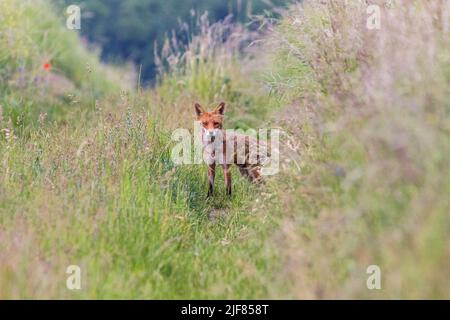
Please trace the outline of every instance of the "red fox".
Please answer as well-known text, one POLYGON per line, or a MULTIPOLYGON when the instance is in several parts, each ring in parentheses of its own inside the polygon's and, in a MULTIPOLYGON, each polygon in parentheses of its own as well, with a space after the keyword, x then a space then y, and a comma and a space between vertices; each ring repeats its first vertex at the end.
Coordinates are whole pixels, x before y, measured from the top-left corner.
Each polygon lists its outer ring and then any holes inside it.
POLYGON ((264 162, 265 156, 269 156, 266 144, 251 136, 227 131, 223 130, 223 124, 225 108, 225 103, 221 102, 212 112, 206 112, 200 104, 195 103, 195 110, 198 122, 200 121, 202 128, 202 135, 203 153, 204 159, 208 166, 208 197, 212 196, 214 191, 215 169, 217 163, 221 164, 223 168, 227 195, 231 195, 232 191, 232 185, 230 167, 233 163, 237 166, 241 174, 246 177, 252 182, 261 182, 261 167, 264 162))

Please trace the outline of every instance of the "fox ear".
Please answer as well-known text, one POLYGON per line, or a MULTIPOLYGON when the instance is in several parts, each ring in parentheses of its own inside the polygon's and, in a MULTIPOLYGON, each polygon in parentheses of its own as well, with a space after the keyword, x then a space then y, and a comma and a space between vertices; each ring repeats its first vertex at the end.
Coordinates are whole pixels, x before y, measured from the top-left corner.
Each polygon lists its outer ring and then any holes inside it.
POLYGON ((202 107, 199 103, 195 103, 195 108, 196 114, 198 117, 202 115, 204 113, 205 113, 204 109, 202 107))
POLYGON ((226 103, 222 102, 214 109, 214 113, 219 113, 217 114, 223 115, 225 111, 225 104, 226 103))

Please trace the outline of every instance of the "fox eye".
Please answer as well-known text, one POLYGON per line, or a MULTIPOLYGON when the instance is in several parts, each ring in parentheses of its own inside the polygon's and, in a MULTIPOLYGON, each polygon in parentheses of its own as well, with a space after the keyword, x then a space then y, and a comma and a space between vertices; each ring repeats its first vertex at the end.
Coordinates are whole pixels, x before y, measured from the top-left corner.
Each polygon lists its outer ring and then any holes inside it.
POLYGON ((208 122, 202 122, 203 127, 204 126, 207 126, 208 122))
POLYGON ((214 122, 214 126, 216 127, 220 125, 219 124, 218 122, 214 122))

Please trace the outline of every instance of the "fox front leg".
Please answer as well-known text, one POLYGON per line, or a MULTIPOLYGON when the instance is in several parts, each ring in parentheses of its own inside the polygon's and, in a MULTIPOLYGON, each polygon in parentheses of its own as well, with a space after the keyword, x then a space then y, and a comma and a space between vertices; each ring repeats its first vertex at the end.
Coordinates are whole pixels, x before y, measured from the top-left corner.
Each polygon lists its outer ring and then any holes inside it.
POLYGON ((226 190, 228 196, 231 196, 232 192, 232 184, 231 175, 230 166, 225 164, 224 166, 223 164, 224 176, 225 180, 226 190))
POLYGON ((213 194, 214 189, 215 171, 215 163, 213 163, 208 165, 208 192, 207 197, 211 197, 213 194))

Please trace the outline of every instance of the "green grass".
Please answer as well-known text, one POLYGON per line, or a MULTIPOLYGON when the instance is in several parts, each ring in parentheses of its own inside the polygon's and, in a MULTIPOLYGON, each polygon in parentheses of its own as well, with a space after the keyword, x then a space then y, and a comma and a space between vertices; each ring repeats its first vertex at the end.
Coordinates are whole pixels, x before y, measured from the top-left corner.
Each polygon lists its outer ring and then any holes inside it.
POLYGON ((18 137, 1 145, 4 163, 2 172, 1 215, 2 237, 19 237, 17 241, 2 241, 1 296, 6 297, 129 298, 228 298, 235 297, 248 298, 267 295, 267 278, 260 275, 272 271, 276 263, 271 257, 271 252, 261 252, 261 236, 271 228, 270 216, 251 211, 250 199, 255 199, 255 189, 233 171, 235 192, 231 199, 224 194, 223 177, 219 175, 217 183, 217 194, 214 199, 206 200, 206 170, 200 165, 174 167, 170 159, 170 135, 144 115, 130 112, 109 124, 102 115, 92 117, 98 126, 78 129, 69 125, 64 130, 52 125, 35 133, 29 138, 18 137), (85 274, 86 288, 79 292, 71 292, 65 288, 65 268, 72 264, 80 265, 85 274), (16 272, 15 259, 21 260, 22 273, 16 272))
MULTIPOLYGON (((273 69, 268 78, 273 90, 286 105, 282 112, 280 123, 293 143, 284 147, 283 153, 298 162, 299 166, 287 163, 278 178, 276 195, 285 213, 280 224, 285 226, 284 238, 280 245, 285 274, 292 285, 290 293, 297 298, 448 298, 448 271, 449 251, 446 245, 450 236, 449 203, 447 199, 449 174, 446 158, 450 155, 448 126, 449 96, 448 84, 450 77, 448 56, 450 45, 442 21, 433 23, 433 16, 442 17, 445 5, 426 6, 418 0, 416 13, 406 10, 410 3, 398 0, 392 9, 383 9, 383 27, 375 32, 366 29, 357 17, 364 17, 365 5, 357 2, 346 4, 306 1, 304 5, 292 7, 290 13, 279 25, 269 44, 275 47, 273 69), (379 265, 382 273, 382 290, 366 289, 366 268, 371 264, 379 265), (428 41, 423 41, 424 31, 429 30, 428 41)), ((279 208, 269 204, 264 210, 278 212, 279 208)))
MULTIPOLYGON (((253 107, 264 99, 256 94, 245 96, 243 90, 250 89, 248 80, 244 80, 234 64, 229 64, 225 70, 216 71, 213 64, 205 64, 198 72, 192 86, 179 86, 180 78, 189 79, 188 73, 172 75, 151 91, 119 91, 118 87, 104 80, 105 73, 95 57, 81 49, 74 34, 61 28, 57 19, 50 14, 47 23, 41 22, 32 31, 4 21, 13 33, 34 36, 11 54, 3 44, 0 49, 7 58, 1 61, 14 69, 1 77, 7 94, 2 97, 2 128, 6 129, 0 139, 2 162, 0 173, 0 298, 250 298, 270 296, 270 275, 277 267, 276 250, 270 250, 263 240, 265 234, 274 227, 273 217, 254 209, 259 190, 243 179, 233 170, 233 197, 226 197, 223 176, 219 169, 215 198, 206 199, 206 168, 201 165, 186 165, 175 167, 170 158, 173 143, 169 140, 172 128, 184 125, 191 129, 193 122, 180 114, 194 114, 192 101, 180 104, 187 97, 197 95, 208 104, 214 98, 227 100, 230 116, 244 98, 253 107), (27 48, 36 46, 54 56, 54 68, 75 85, 62 96, 48 91, 44 97, 34 95, 39 86, 28 82, 22 92, 9 82, 17 71, 15 63, 21 59, 28 61, 22 72, 28 75, 41 68, 39 56, 23 56, 27 48), (66 268, 74 263, 82 269, 82 291, 71 291, 66 288, 66 268), (233 77, 235 84, 222 91, 221 96, 211 96, 220 81, 233 77), (42 31, 56 36, 53 46, 42 41, 42 31), (204 81, 212 75, 217 75, 217 82, 204 81), (85 61, 90 61, 93 71, 85 67, 85 61)), ((36 7, 36 19, 29 4, 1 3, 29 26, 49 7, 42 1, 36 7)), ((230 117, 229 127, 240 126, 230 117)), ((241 126, 250 122, 241 119, 241 126)))
POLYGON ((389 40, 384 47, 353 18, 366 11, 360 4, 344 5, 307 1, 304 7, 293 6, 270 34, 264 35, 265 44, 250 53, 240 49, 252 36, 240 27, 221 23, 203 29, 184 50, 184 56, 173 47, 161 57, 162 65, 179 57, 183 58, 164 70, 155 88, 135 90, 134 81, 128 89, 111 75, 125 75, 126 71, 101 65, 95 55, 82 48, 76 35, 60 26, 61 22, 45 1, 3 1, 0 5, 0 26, 18 41, 10 42, 0 37, 0 131, 0 298, 109 298, 185 299, 235 298, 448 298, 450 220, 448 214, 449 175, 447 162, 449 151, 448 119, 449 43, 435 19, 441 12, 438 7, 422 8, 416 13, 397 7, 378 36, 389 40), (233 196, 226 197, 223 176, 219 169, 214 197, 206 200, 206 169, 204 165, 174 165, 171 160, 171 130, 181 128, 192 130, 195 100, 209 107, 226 100, 226 128, 282 127, 281 172, 261 186, 251 185, 233 169, 233 196), (373 263, 382 269, 382 291, 371 291, 366 288, 366 268, 373 263), (69 291, 66 287, 66 267, 79 264, 82 274, 82 290, 69 291), (47 82, 32 82, 36 75, 47 77, 56 74, 70 83, 61 88, 47 82), (42 62, 52 56, 53 71, 42 71, 42 62), (221 33, 233 33, 237 36, 222 43, 221 33), (301 25, 293 23, 293 16, 304 19, 301 25), (391 76, 389 86, 384 85, 385 75, 391 76))

